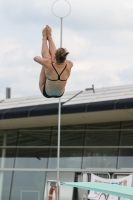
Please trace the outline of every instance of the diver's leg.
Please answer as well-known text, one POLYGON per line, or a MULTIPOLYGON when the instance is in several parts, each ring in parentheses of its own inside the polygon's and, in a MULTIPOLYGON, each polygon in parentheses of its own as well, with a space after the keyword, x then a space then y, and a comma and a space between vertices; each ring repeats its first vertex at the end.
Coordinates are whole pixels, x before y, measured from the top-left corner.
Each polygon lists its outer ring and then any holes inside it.
MULTIPOLYGON (((47 43, 47 36, 46 27, 45 27, 42 32, 43 37, 42 40, 42 57, 45 59, 49 59, 50 57, 49 51, 47 43)), ((43 65, 40 73, 39 82, 39 87, 42 93, 43 93, 43 89, 46 81, 45 69, 43 65)))
POLYGON ((43 37, 42 40, 42 50, 41 54, 42 52, 42 57, 46 59, 49 59, 50 58, 49 49, 47 43, 47 36, 46 27, 45 27, 42 32, 43 37))
POLYGON ((52 35, 52 29, 48 26, 46 26, 47 30, 47 33, 49 45, 49 50, 51 57, 52 62, 53 60, 55 55, 56 49, 56 47, 53 40, 52 35))
POLYGON ((40 91, 43 93, 43 89, 46 81, 46 78, 44 66, 43 65, 40 73, 39 84, 40 91))

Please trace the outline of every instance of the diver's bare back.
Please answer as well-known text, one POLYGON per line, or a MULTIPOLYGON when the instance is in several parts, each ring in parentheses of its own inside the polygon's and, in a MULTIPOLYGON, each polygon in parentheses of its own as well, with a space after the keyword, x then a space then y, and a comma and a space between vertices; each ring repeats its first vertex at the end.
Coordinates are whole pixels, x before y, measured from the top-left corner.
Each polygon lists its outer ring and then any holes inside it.
POLYGON ((65 62, 60 64, 55 63, 57 62, 52 63, 51 59, 45 59, 44 65, 45 73, 47 78, 46 79, 45 86, 44 86, 46 90, 46 92, 50 95, 60 95, 64 93, 66 84, 67 83, 67 79, 69 78, 72 66, 72 62, 68 60, 65 60, 65 62), (58 78, 58 73, 59 75, 61 74, 60 78, 61 80, 57 80, 58 78), (61 75, 62 70, 63 72, 61 75), (61 81, 62 79, 64 81, 61 81), (53 69, 55 68, 55 70, 53 69), (65 67, 65 71, 64 69, 65 67), (53 67, 54 65, 54 68, 53 67))

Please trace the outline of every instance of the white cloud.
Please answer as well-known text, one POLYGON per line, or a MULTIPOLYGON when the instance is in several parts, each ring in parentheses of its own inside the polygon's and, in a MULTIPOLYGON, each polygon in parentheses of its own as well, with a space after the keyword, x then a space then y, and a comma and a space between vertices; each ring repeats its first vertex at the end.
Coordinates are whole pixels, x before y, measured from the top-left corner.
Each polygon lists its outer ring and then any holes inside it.
MULTIPOLYGON (((130 0, 107 0, 98 0, 100 1, 94 0, 90 0, 88 1, 84 0, 77 3, 77 2, 78 1, 75 0, 71 1, 73 10, 72 19, 73 23, 74 21, 80 24, 80 27, 89 29, 109 30, 114 29, 133 29, 132 24, 133 14, 132 10, 133 4, 130 0), (74 14, 75 17, 73 17, 74 14)), ((75 25, 74 23, 72 24, 75 25)))
POLYGON ((3 57, 4 55, 4 54, 10 51, 16 50, 15 49, 20 47, 18 43, 16 42, 14 38, 7 37, 1 36, 0 39, 0 45, 1 43, 0 47, 0 51, 2 55, 0 56, 3 57))
POLYGON ((76 32, 76 35, 74 30, 72 31, 65 29, 64 40, 63 45, 65 48, 66 46, 69 52, 70 50, 70 57, 72 54, 72 58, 76 60, 79 60, 84 58, 90 53, 91 47, 91 43, 89 39, 87 38, 81 37, 81 35, 77 33, 76 32))
MULTIPOLYGON (((63 46, 66 47, 70 54, 68 58, 74 62, 74 66, 65 91, 84 89, 91 86, 92 83, 97 87, 127 84, 132 84, 133 70, 132 72, 133 64, 133 28, 132 24, 133 20, 133 0, 86 0, 79 1, 75 0, 70 0, 72 10, 70 15, 63 20, 63 46)), ((5 87, 12 87, 12 97, 40 94, 38 86, 38 82, 41 66, 33 61, 33 56, 41 54, 41 30, 46 24, 50 24, 53 29, 53 36, 56 46, 59 47, 60 37, 60 20, 52 15, 51 6, 54 0, 37 1, 35 0, 14 0, 10 1, 6 0, 1 0, 0 15, 0 24, 2 28, 0 35, 0 99, 5 97, 5 87)))
POLYGON ((124 30, 122 31, 115 31, 111 33, 111 35, 113 39, 116 44, 122 46, 123 45, 127 47, 131 47, 133 50, 133 30, 128 31, 130 30, 124 30))

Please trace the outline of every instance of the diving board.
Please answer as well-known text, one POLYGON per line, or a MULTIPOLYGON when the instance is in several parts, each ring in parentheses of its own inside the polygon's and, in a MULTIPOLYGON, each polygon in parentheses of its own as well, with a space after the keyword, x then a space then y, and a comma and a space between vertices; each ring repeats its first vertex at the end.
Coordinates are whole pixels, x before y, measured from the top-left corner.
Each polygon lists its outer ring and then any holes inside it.
POLYGON ((133 200, 133 187, 124 186, 120 186, 115 184, 107 184, 103 183, 89 182, 61 182, 61 185, 74 187, 83 189, 96 191, 102 193, 109 194, 115 196, 121 197, 129 199, 132 199, 133 200))

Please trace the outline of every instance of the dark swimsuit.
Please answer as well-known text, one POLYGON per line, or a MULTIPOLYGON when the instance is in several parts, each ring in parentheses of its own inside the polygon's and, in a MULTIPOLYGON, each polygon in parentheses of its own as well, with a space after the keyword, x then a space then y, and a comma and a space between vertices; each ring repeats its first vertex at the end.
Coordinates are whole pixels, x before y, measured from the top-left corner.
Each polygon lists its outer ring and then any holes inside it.
MULTIPOLYGON (((53 67, 53 68, 57 74, 58 75, 58 79, 54 80, 51 79, 47 77, 46 78, 51 81, 59 81, 57 80, 63 81, 67 81, 67 79, 65 80, 61 80, 60 77, 62 73, 63 73, 67 66, 67 63, 61 73, 59 75, 56 69, 53 64, 54 63, 51 63, 53 67)), ((47 98, 58 98, 62 96, 63 96, 64 92, 62 95, 58 96, 49 96, 46 92, 45 86, 44 84, 43 92, 43 96, 45 96, 47 98)))

